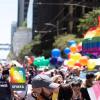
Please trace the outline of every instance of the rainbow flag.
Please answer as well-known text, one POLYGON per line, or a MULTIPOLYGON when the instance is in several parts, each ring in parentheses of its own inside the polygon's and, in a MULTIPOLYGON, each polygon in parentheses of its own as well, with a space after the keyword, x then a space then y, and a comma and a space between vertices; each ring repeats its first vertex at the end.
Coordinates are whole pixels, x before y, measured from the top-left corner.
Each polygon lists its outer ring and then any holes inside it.
POLYGON ((92 87, 87 89, 89 95, 91 99, 92 100, 100 100, 100 81, 99 81, 97 82, 96 83, 96 84, 92 86, 92 87))

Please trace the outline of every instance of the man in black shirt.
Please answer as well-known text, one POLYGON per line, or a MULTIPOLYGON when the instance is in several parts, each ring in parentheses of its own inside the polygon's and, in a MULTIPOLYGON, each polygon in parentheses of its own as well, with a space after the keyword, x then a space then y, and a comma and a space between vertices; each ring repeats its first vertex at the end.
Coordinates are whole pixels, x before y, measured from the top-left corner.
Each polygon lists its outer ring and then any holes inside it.
POLYGON ((2 76, 0 80, 0 100, 11 100, 11 90, 9 81, 7 80, 9 75, 9 71, 8 70, 4 70, 2 73, 2 76))

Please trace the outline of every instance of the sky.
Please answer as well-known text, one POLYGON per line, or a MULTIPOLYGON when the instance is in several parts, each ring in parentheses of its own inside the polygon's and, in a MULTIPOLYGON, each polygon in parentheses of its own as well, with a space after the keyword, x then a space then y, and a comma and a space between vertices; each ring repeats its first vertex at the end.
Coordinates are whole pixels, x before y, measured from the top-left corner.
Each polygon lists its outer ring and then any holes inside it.
MULTIPOLYGON (((11 23, 15 21, 17 21, 17 3, 18 5, 17 0, 0 0, 0 43, 3 43, 1 44, 6 43, 10 43, 11 41, 11 23)), ((4 59, 9 51, 5 51, 4 53, 4 51, 0 51, 0 58, 4 57, 4 59)))

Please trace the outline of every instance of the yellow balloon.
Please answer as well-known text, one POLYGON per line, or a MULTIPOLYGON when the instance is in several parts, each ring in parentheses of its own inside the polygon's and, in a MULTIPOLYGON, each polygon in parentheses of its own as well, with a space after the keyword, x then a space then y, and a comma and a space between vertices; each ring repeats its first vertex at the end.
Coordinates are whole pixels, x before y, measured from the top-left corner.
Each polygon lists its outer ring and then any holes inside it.
POLYGON ((81 56, 81 54, 80 53, 76 53, 71 55, 71 59, 74 59, 76 61, 80 60, 81 56))
POLYGON ((88 70, 89 71, 93 71, 95 69, 96 63, 91 59, 89 59, 88 62, 87 66, 88 70))
POLYGON ((69 59, 67 63, 68 67, 73 67, 76 61, 72 59, 69 59))

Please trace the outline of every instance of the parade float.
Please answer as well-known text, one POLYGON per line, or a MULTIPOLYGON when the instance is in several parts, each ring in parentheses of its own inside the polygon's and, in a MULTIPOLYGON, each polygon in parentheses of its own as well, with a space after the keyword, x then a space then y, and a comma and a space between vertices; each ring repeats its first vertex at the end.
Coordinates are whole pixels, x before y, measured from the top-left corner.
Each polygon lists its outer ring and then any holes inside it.
POLYGON ((83 54, 90 54, 96 56, 98 58, 100 55, 100 15, 98 18, 98 25, 95 27, 90 28, 86 33, 84 37, 84 39, 82 43, 82 50, 83 54))

